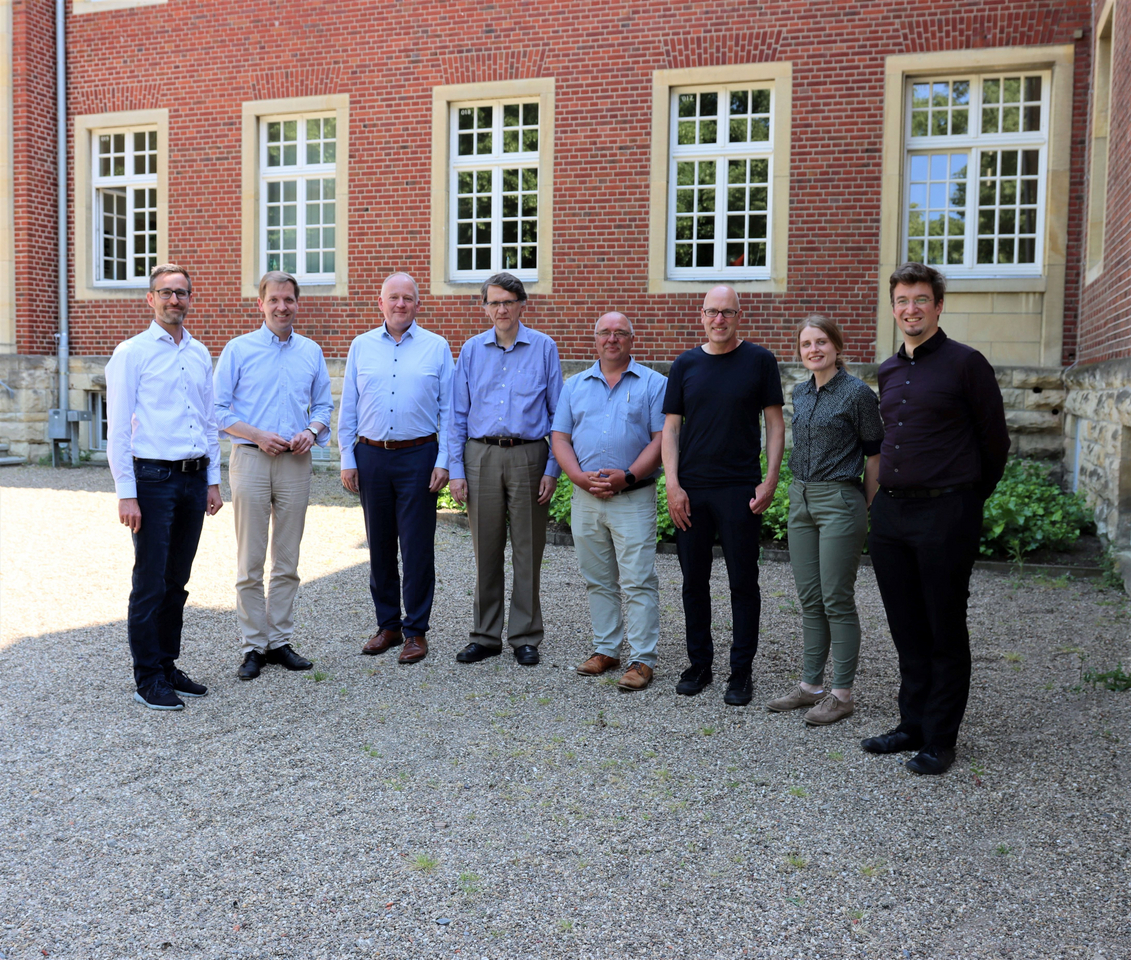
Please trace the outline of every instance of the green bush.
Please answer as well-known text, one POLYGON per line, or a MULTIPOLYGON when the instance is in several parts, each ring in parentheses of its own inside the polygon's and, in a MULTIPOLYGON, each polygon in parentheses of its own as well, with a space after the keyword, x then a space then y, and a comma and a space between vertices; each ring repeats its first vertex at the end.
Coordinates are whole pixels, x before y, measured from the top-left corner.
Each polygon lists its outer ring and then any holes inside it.
POLYGON ((1072 545, 1082 531, 1094 528, 1092 512, 1079 494, 1066 492, 1050 480, 1044 467, 1033 460, 1016 459, 1008 461, 1003 479, 985 504, 980 552, 984 555, 1002 554, 1018 559, 1041 548, 1064 549, 1072 545))

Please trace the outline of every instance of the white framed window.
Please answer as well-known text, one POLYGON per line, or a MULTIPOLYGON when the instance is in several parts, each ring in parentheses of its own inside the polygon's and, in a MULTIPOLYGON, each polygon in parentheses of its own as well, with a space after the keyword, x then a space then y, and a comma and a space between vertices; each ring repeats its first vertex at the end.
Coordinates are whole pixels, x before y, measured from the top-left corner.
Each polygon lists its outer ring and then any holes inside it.
POLYGON ((1039 276, 1043 273, 1048 154, 1050 71, 1018 70, 958 76, 914 77, 907 80, 903 214, 903 259, 935 266, 951 277, 1039 276))
POLYGON ((92 131, 90 149, 92 168, 90 178, 91 187, 93 278, 96 287, 148 287, 149 271, 158 263, 158 183, 159 169, 158 132, 155 127, 92 131))
POLYGON ((538 280, 539 255, 540 103, 538 98, 519 99, 450 104, 451 165, 449 195, 451 199, 449 230, 451 279, 456 282, 478 282, 499 271, 506 270, 525 282, 538 280))
POLYGON ((295 275, 301 285, 334 283, 336 271, 337 227, 337 120, 334 114, 259 118, 260 173, 261 179, 259 220, 261 271, 282 270, 295 275))
POLYGON ((106 415, 106 394, 101 392, 87 392, 87 410, 92 414, 88 426, 88 449, 92 451, 103 451, 107 449, 107 441, 108 431, 106 415))
POLYGON ((678 280, 768 279, 771 273, 774 166, 774 83, 762 82, 695 88, 672 88, 670 108, 667 245, 667 277, 678 280))

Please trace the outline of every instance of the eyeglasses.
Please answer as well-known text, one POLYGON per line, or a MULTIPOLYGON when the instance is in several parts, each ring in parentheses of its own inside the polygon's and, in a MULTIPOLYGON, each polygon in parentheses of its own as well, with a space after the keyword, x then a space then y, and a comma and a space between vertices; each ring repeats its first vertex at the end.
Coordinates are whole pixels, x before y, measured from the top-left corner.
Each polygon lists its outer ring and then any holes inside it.
POLYGON ((739 311, 735 309, 727 309, 705 308, 701 311, 706 318, 713 319, 721 315, 726 319, 731 319, 735 317, 739 311))
POLYGON ((495 311, 503 307, 513 308, 518 304, 523 302, 516 299, 509 299, 511 300, 493 301, 487 301, 485 304, 488 310, 495 311))
POLYGON ((923 308, 934 303, 935 299, 924 295, 917 297, 912 300, 905 297, 898 298, 893 302, 897 308, 906 308, 912 303, 919 308, 923 308))
POLYGON ((631 332, 620 330, 597 331, 595 335, 596 339, 605 340, 612 338, 622 341, 629 339, 633 336, 631 332))
POLYGON ((192 296, 191 291, 183 289, 175 289, 163 288, 154 291, 155 295, 162 301, 169 301, 174 295, 180 300, 186 300, 192 296))

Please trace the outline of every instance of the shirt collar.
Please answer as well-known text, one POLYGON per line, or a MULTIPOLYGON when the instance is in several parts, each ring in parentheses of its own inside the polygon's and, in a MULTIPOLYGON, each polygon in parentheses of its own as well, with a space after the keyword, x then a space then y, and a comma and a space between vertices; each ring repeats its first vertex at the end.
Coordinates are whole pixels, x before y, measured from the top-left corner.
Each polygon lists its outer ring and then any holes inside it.
POLYGON ((915 348, 914 357, 909 357, 906 352, 905 344, 901 344, 898 354, 903 360, 914 360, 934 352, 942 346, 944 342, 948 339, 944 331, 940 327, 933 336, 915 348))
MULTIPOLYGON (((500 349, 512 349, 515 344, 520 343, 531 344, 530 332, 528 328, 519 320, 518 330, 514 342, 510 348, 504 348, 500 347, 500 349)), ((486 344, 499 347, 494 326, 492 326, 481 335, 483 342, 486 344)))
MULTIPOLYGON (((844 381, 848 375, 843 367, 837 369, 833 376, 827 381, 822 389, 828 391, 835 392, 844 381)), ((817 393, 815 379, 815 375, 811 375, 805 386, 805 390, 810 393, 817 393)))
MULTIPOLYGON (((385 321, 379 326, 380 336, 396 343, 397 342, 388 330, 385 321)), ((417 329, 417 325, 415 319, 413 321, 402 336, 402 341, 407 337, 412 338, 417 329)))
MULTIPOLYGON (((148 329, 149 334, 156 340, 165 339, 177 345, 172 336, 155 319, 152 320, 148 329)), ((181 344, 185 344, 189 342, 193 339, 186 328, 182 327, 182 335, 181 344)))
MULTIPOLYGON (((600 367, 600 362, 598 359, 583 375, 583 379, 594 378, 599 379, 607 383, 600 367)), ((642 376, 640 367, 637 363, 634 358, 630 358, 630 362, 627 368, 623 371, 622 376, 630 374, 638 378, 642 376)))
POLYGON ((273 333, 265 322, 261 326, 261 334, 266 343, 287 343, 294 339, 296 335, 292 325, 291 335, 285 341, 280 339, 273 333))

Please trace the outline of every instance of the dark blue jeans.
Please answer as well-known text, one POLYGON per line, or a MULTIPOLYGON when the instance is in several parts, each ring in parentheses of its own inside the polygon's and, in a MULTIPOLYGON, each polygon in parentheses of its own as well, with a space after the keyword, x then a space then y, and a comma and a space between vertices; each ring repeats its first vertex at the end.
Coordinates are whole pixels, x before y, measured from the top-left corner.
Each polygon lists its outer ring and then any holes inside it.
POLYGON ((134 536, 135 559, 128 617, 128 633, 136 684, 140 690, 158 677, 168 675, 180 654, 183 609, 188 596, 185 586, 189 580, 207 504, 207 473, 186 474, 153 464, 135 463, 138 502, 141 513, 141 528, 134 536))
POLYGON ((686 490, 690 502, 691 526, 689 530, 676 532, 677 551, 683 576, 683 596, 689 661, 694 666, 712 666, 714 647, 711 629, 711 606, 710 579, 716 531, 720 539, 728 574, 731 598, 733 639, 730 655, 730 669, 734 676, 749 672, 757 650, 761 605, 758 565, 761 517, 750 512, 749 502, 755 495, 756 482, 747 485, 686 490))
POLYGON ((392 451, 359 443, 355 448, 360 494, 370 555, 370 587, 379 629, 403 629, 407 636, 424 636, 428 630, 435 589, 434 549, 437 494, 428 490, 438 451, 438 442, 433 442, 392 451), (404 618, 401 614, 402 583, 399 576, 397 555, 398 539, 403 567, 404 618))

